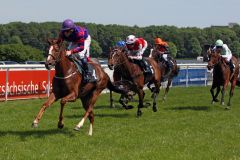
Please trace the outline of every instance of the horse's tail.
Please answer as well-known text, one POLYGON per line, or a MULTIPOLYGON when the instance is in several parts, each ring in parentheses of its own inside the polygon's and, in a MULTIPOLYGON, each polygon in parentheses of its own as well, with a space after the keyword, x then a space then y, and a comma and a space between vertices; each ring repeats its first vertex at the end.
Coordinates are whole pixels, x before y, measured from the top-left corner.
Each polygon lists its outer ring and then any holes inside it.
POLYGON ((110 78, 107 85, 107 88, 111 91, 121 94, 127 94, 128 92, 126 89, 122 88, 119 87, 114 85, 111 81, 110 78))
POLYGON ((175 77, 179 74, 180 68, 176 63, 176 68, 173 72, 173 77, 175 77))

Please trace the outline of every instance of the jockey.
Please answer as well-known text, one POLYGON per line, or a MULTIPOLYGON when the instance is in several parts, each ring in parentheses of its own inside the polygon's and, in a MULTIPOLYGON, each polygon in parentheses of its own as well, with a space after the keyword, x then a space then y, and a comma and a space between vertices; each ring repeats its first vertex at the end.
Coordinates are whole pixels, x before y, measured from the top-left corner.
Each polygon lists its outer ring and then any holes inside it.
MULTIPOLYGON (((168 54, 170 54, 168 43, 164 41, 160 38, 156 38, 155 41, 155 45, 157 50, 159 50, 159 51, 161 55, 161 56, 165 62, 167 66, 168 71, 170 71, 172 69, 173 65, 169 60, 168 58, 168 54)), ((151 55, 151 53, 149 57, 153 56, 151 55)))
POLYGON ((143 68, 144 72, 148 74, 148 73, 152 74, 151 69, 148 65, 147 62, 142 58, 143 54, 147 47, 148 46, 147 41, 142 38, 137 38, 133 35, 129 35, 126 39, 126 47, 128 55, 128 58, 132 60, 136 63, 142 68, 143 68))
POLYGON ((230 49, 228 48, 227 44, 224 44, 222 40, 218 39, 220 40, 218 40, 215 42, 215 46, 214 46, 213 50, 216 51, 216 52, 221 54, 221 58, 222 57, 226 60, 229 65, 231 72, 232 74, 234 71, 234 67, 235 67, 231 59, 232 58, 232 54, 230 49))
POLYGON ((90 51, 91 38, 89 34, 87 29, 83 27, 77 26, 74 23, 71 19, 66 19, 62 24, 61 32, 60 32, 59 36, 59 40, 63 41, 64 40, 70 42, 68 48, 67 52, 66 50, 66 55, 69 56, 74 54, 81 62, 85 73, 84 79, 85 81, 89 81, 90 80, 92 75, 91 74, 88 67, 88 63, 86 63, 90 60, 89 49, 90 51))
POLYGON ((120 47, 124 47, 122 48, 126 47, 126 45, 125 41, 118 41, 115 46, 120 47))

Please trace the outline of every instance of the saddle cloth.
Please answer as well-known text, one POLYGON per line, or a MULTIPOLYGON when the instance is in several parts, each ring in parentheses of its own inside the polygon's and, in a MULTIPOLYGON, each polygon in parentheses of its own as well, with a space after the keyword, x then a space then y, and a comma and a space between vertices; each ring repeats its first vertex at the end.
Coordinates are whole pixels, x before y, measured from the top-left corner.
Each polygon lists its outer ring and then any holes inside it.
MULTIPOLYGON (((72 59, 72 60, 77 67, 79 72, 84 75, 85 74, 86 74, 82 66, 83 66, 82 62, 77 57, 73 56, 69 58, 72 59)), ((90 78, 89 83, 90 81, 93 82, 97 81, 98 78, 97 77, 96 71, 92 64, 87 63, 88 67, 88 70, 91 76, 91 80, 90 78)))

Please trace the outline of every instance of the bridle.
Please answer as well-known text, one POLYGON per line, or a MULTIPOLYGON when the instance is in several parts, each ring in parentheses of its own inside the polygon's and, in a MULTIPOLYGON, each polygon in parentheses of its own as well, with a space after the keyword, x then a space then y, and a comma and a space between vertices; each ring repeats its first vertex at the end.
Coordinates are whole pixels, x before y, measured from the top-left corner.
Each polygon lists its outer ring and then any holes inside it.
MULTIPOLYGON (((217 62, 213 64, 210 66, 208 66, 213 68, 221 62, 221 56, 218 56, 217 58, 217 62)), ((218 54, 220 53, 211 53, 209 56, 208 54, 209 61, 210 63, 212 56, 212 54, 218 54)))
MULTIPOLYGON (((54 63, 52 64, 55 64, 51 66, 54 66, 62 60, 60 55, 62 51, 60 47, 59 51, 55 51, 55 52, 57 56, 55 56, 51 53, 50 52, 49 50, 48 58, 49 56, 52 57, 54 63)), ((61 80, 67 79, 71 77, 77 73, 78 71, 78 69, 75 70, 75 71, 68 75, 63 77, 64 76, 56 76, 55 74, 54 78, 59 79, 63 79, 61 80)))
MULTIPOLYGON (((115 60, 114 56, 118 55, 120 52, 121 51, 117 48, 113 50, 112 53, 109 54, 113 55, 111 57, 112 60, 115 60)), ((116 68, 120 66, 121 65, 125 64, 128 60, 129 59, 126 59, 122 62, 117 61, 119 62, 113 66, 116 67, 116 68)))

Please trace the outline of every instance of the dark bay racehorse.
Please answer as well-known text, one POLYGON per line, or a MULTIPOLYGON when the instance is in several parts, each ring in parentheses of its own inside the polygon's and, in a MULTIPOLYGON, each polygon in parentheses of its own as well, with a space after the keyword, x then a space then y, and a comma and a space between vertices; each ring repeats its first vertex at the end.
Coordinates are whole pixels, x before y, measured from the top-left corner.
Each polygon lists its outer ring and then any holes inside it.
POLYGON ((58 124, 58 128, 64 128, 63 117, 63 111, 64 107, 67 102, 74 102, 78 98, 80 98, 83 106, 86 111, 82 119, 75 128, 75 130, 79 130, 83 125, 86 119, 89 118, 90 124, 89 135, 92 135, 93 131, 94 116, 93 109, 95 103, 99 95, 103 89, 108 88, 114 91, 122 94, 126 94, 126 93, 112 85, 109 77, 104 71, 98 63, 92 62, 88 62, 92 65, 96 72, 97 82, 87 83, 83 83, 83 77, 78 70, 76 66, 66 55, 66 49, 62 42, 55 40, 49 40, 50 48, 48 57, 45 64, 47 69, 51 69, 51 68, 55 67, 55 76, 53 79, 53 87, 52 92, 46 102, 44 103, 33 122, 33 127, 37 127, 40 120, 44 112, 51 104, 60 99, 61 108, 59 118, 58 124))
MULTIPOLYGON (((217 98, 220 91, 220 87, 223 86, 221 91, 222 95, 221 100, 221 104, 224 105, 224 98, 225 92, 227 88, 229 82, 231 82, 231 87, 229 97, 228 106, 232 105, 231 104, 231 99, 233 95, 235 86, 238 79, 239 71, 239 65, 237 57, 233 55, 232 58, 233 63, 235 64, 235 68, 234 72, 231 77, 231 73, 229 65, 227 63, 224 58, 221 57, 220 53, 218 53, 212 50, 210 46, 209 49, 207 51, 208 61, 209 59, 207 67, 209 70, 213 68, 213 79, 212 86, 210 90, 212 97, 212 103, 220 101, 217 98), (214 89, 217 88, 217 91, 215 95, 214 94, 214 89)), ((228 107, 226 107, 226 109, 231 109, 228 107)))
POLYGON ((139 101, 138 107, 137 116, 141 116, 142 112, 141 109, 143 106, 144 93, 143 88, 145 84, 149 83, 153 83, 156 87, 152 88, 153 94, 153 111, 157 112, 156 100, 160 90, 160 85, 161 85, 160 81, 161 77, 161 73, 154 59, 150 58, 147 58, 147 60, 151 65, 153 69, 154 73, 153 75, 146 77, 141 69, 137 64, 130 62, 123 48, 115 47, 111 49, 110 48, 110 53, 108 59, 108 66, 111 68, 118 69, 117 74, 127 83, 125 83, 129 90, 133 91, 134 92, 138 95, 139 101))
POLYGON ((174 77, 178 75, 179 70, 179 66, 178 68, 176 60, 171 57, 168 57, 173 64, 173 67, 171 71, 169 72, 167 71, 167 67, 166 62, 165 64, 162 56, 162 55, 158 49, 154 48, 152 50, 151 56, 152 54, 152 58, 154 58, 156 62, 157 62, 162 74, 161 82, 163 82, 167 81, 167 86, 164 93, 163 99, 165 102, 167 94, 169 90, 169 88, 171 84, 174 77))

